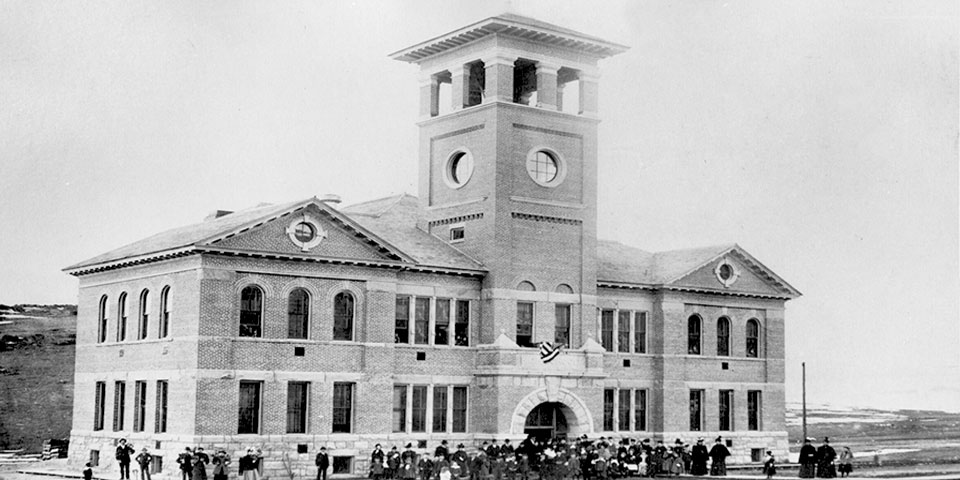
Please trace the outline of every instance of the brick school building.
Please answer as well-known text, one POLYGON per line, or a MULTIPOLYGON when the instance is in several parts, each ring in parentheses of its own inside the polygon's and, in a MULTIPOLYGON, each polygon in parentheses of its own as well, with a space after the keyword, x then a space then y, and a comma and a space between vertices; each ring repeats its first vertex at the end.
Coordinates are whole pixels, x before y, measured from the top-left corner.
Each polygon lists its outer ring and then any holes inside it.
POLYGON ((79 465, 93 458, 101 469, 113 469, 114 443, 122 437, 156 455, 155 469, 174 472, 176 455, 186 446, 227 449, 235 459, 250 447, 262 448, 267 475, 313 475, 313 456, 321 445, 329 449, 335 475, 364 475, 374 444, 432 450, 443 440, 472 447, 490 439, 519 441, 528 435, 653 438, 670 442, 723 435, 736 462, 758 461, 762 451, 788 452, 784 413, 784 303, 800 293, 736 244, 655 253, 597 238, 597 186, 598 61, 625 51, 624 46, 516 14, 492 17, 394 53, 391 58, 420 66, 419 192, 343 207, 335 197, 311 198, 235 212, 217 211, 201 223, 164 232, 66 268, 80 282, 71 460, 79 465), (543 362, 539 346, 563 347, 551 362, 543 362))

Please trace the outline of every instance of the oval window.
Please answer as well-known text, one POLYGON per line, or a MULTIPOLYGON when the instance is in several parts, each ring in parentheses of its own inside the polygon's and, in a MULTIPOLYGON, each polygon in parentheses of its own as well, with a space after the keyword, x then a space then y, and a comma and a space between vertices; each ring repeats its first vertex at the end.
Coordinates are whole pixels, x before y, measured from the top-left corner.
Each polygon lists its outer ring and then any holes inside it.
POLYGON ((474 168, 474 162, 472 154, 468 151, 464 150, 457 150, 448 160, 446 171, 446 178, 448 185, 454 188, 458 188, 466 184, 472 175, 474 168))

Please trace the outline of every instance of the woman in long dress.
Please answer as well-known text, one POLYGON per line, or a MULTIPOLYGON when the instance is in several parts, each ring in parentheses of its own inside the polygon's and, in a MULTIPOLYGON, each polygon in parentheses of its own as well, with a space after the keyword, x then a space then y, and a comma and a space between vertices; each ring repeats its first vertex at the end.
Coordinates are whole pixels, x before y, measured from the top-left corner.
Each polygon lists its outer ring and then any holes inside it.
POLYGON ((252 448, 249 448, 245 456, 240 458, 239 465, 239 474, 243 480, 260 480, 260 475, 259 470, 261 458, 256 454, 252 448))
POLYGON ((710 450, 709 455, 712 459, 710 474, 712 476, 726 476, 726 469, 725 460, 730 454, 730 453, 726 446, 722 442, 722 437, 717 437, 714 445, 710 450))
POLYGON ((844 447, 840 455, 839 459, 839 463, 838 470, 842 477, 847 477, 852 471, 852 462, 854 457, 849 447, 844 447))

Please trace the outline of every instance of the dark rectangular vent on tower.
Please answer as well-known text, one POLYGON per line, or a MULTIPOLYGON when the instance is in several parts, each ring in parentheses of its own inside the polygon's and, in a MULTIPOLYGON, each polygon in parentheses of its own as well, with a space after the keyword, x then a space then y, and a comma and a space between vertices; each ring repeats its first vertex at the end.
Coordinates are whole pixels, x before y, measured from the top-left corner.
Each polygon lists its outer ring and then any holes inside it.
POLYGON ((419 361, 425 361, 426 359, 426 352, 416 352, 416 360, 419 361))
POLYGON ((294 347, 294 355, 297 356, 305 356, 305 347, 294 347))

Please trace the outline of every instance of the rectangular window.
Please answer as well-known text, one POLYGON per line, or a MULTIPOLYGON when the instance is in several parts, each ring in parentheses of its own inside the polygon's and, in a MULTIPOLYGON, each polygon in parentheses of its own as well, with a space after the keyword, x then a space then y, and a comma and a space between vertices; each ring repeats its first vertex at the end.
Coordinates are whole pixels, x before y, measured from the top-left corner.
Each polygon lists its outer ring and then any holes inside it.
POLYGON ((134 432, 140 432, 144 431, 146 408, 147 385, 145 381, 136 381, 135 384, 134 420, 133 429, 134 432))
POLYGON ((462 241, 465 237, 465 231, 464 226, 451 226, 449 231, 450 237, 450 242, 462 241))
POLYGON ((299 288, 290 293, 288 300, 288 338, 295 339, 306 339, 308 335, 308 314, 309 298, 305 290, 299 288))
POLYGON ((646 340, 647 316, 646 312, 636 312, 634 320, 635 325, 634 328, 634 353, 646 353, 646 340))
POLYGON ((732 429, 732 421, 731 414, 732 410, 733 394, 733 390, 721 390, 719 393, 719 431, 728 431, 732 429))
POLYGON ((614 419, 615 413, 614 411, 615 389, 605 389, 603 393, 603 431, 614 431, 614 419))
POLYGON ((352 430, 352 413, 354 384, 346 382, 334 382, 333 402, 332 423, 332 433, 350 433, 352 430))
POLYGON ((125 382, 117 381, 115 384, 114 411, 113 424, 113 431, 122 431, 124 427, 124 423, 125 391, 125 382))
POLYGON ((435 345, 449 345, 449 340, 450 308, 451 302, 449 299, 437 299, 436 302, 435 327, 434 342, 435 345))
POLYGON ((447 425, 447 402, 448 390, 446 386, 434 386, 433 395, 433 405, 432 432, 445 432, 447 425))
POLYGON ((93 431, 101 431, 104 427, 105 412, 106 390, 105 382, 96 382, 95 394, 94 417, 93 431))
POLYGON ((427 390, 427 386, 412 386, 412 405, 411 432, 426 432, 426 416, 427 390))
POLYGON ((630 335, 631 311, 619 311, 618 320, 618 351, 629 353, 630 351, 630 335))
POLYGON ((690 431, 702 431, 702 410, 703 390, 690 390, 690 431))
POLYGON ((630 418, 632 394, 631 390, 627 389, 619 389, 618 424, 618 429, 621 431, 626 431, 630 430, 630 418))
POLYGON ((533 347, 533 317, 534 307, 533 303, 527 302, 517 302, 517 306, 516 343, 521 347, 533 347))
POLYGON ((762 402, 761 391, 752 390, 748 392, 748 430, 757 431, 761 429, 761 421, 762 402))
POLYGON ((467 387, 463 386, 458 387, 453 387, 452 429, 453 433, 462 433, 466 432, 467 420, 467 387))
POLYGON ((259 433, 260 421, 261 392, 262 383, 253 381, 241 381, 239 385, 238 434, 255 434, 259 433))
POLYGON ((167 416, 168 394, 168 382, 165 380, 159 380, 157 383, 155 420, 155 433, 165 433, 167 430, 167 416))
POLYGON ((287 394, 287 433, 307 433, 308 404, 309 392, 309 382, 289 382, 287 394))
POLYGON ((634 429, 638 431, 643 431, 647 430, 646 419, 646 390, 635 390, 635 399, 634 408, 635 410, 634 417, 635 424, 634 429))
POLYGON ((469 346, 469 332, 470 310, 470 302, 466 300, 456 300, 456 321, 454 330, 455 344, 457 346, 469 346))
POLYGON ((415 300, 415 340, 414 338, 416 344, 429 344, 429 329, 430 307, 431 298, 427 297, 417 297, 415 300))
POLYGON ((397 296, 396 301, 395 326, 395 343, 404 344, 409 343, 409 327, 410 297, 406 296, 397 296))
POLYGON ((354 471, 352 469, 353 461, 353 457, 345 456, 334 456, 332 460, 332 474, 350 474, 354 471))
POLYGON ((601 343, 604 349, 611 352, 614 351, 613 342, 613 334, 614 310, 603 310, 601 313, 601 343))
POLYGON ((560 305, 556 305, 555 310, 556 323, 555 324, 555 338, 554 342, 557 346, 561 345, 569 347, 570 343, 570 327, 571 305, 562 304, 560 305))
POLYGON ((407 392, 407 385, 395 385, 393 393, 393 405, 392 428, 392 432, 406 432, 406 414, 407 392))

